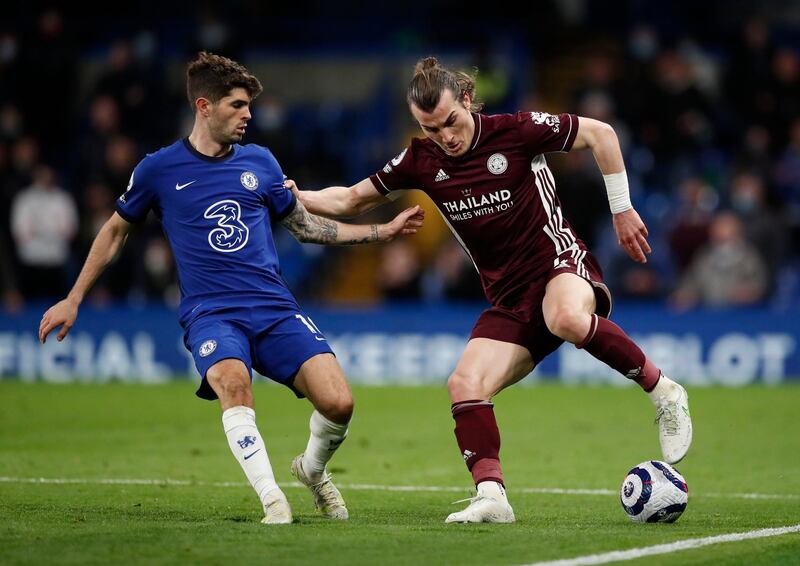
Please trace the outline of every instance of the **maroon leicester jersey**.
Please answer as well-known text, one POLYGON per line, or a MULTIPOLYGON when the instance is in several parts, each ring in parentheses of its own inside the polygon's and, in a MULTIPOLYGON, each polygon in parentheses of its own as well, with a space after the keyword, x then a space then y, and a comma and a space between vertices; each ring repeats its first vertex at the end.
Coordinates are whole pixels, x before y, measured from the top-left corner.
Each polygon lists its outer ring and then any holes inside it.
POLYGON ((565 152, 571 150, 578 128, 578 117, 572 114, 552 115, 540 112, 519 112, 515 114, 494 115, 490 116, 474 113, 475 131, 469 150, 461 157, 450 157, 430 139, 413 139, 412 144, 369 179, 383 195, 398 190, 421 189, 429 195, 478 270, 486 296, 492 305, 503 304, 504 298, 557 265, 561 254, 586 249, 562 215, 554 179, 543 154, 550 152, 565 152))

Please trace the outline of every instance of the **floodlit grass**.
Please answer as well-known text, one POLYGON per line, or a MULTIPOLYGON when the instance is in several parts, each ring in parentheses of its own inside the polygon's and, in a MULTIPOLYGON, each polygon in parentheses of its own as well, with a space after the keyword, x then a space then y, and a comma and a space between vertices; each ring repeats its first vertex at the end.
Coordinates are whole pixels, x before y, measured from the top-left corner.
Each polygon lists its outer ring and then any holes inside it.
MULTIPOLYGON (((261 507, 226 445, 217 404, 196 400, 190 382, 158 386, 120 385, 55 385, 0 382, 0 564, 200 563, 339 564, 521 564, 666 543, 684 539, 800 524, 800 387, 689 390, 696 435, 691 453, 678 467, 690 487, 689 507, 674 525, 640 525, 628 521, 615 495, 579 495, 524 492, 524 488, 617 489, 627 470, 639 462, 660 456, 650 402, 636 389, 547 386, 514 388, 496 397, 496 412, 503 439, 502 455, 509 496, 518 520, 514 525, 444 525, 444 516, 458 508, 450 503, 469 496, 471 484, 452 435, 453 424, 444 388, 355 388, 356 414, 350 434, 330 466, 351 510, 350 522, 331 522, 316 516, 308 491, 290 484, 289 461, 305 447, 310 406, 282 388, 260 384, 256 387, 257 419, 279 482, 283 484, 297 520, 293 526, 261 526, 261 507), (432 486, 443 490, 385 491, 371 486, 432 486), (736 494, 773 494, 777 499, 746 499, 736 494), (36 478, 69 480, 81 483, 29 483, 36 478), (102 483, 106 480, 154 480, 136 483, 102 483)), ((800 534, 724 544, 641 559, 649 564, 734 564, 799 563, 800 534)))

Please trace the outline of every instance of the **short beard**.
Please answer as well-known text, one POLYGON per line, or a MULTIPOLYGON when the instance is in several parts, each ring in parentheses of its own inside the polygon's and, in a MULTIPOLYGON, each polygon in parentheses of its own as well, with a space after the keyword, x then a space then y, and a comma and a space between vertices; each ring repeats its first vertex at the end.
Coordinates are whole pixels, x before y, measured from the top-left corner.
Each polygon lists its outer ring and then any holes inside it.
POLYGON ((229 146, 239 142, 243 139, 243 134, 233 133, 235 134, 227 134, 221 131, 212 128, 211 132, 212 138, 215 142, 225 146, 229 146))

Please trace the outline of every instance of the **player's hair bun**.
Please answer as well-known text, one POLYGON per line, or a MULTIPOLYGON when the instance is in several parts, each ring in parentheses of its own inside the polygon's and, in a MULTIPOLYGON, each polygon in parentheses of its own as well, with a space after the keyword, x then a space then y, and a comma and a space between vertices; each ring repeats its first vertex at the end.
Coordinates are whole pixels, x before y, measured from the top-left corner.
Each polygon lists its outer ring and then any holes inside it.
POLYGON ((424 58, 417 62, 415 69, 415 75, 423 72, 434 68, 438 66, 438 61, 436 57, 430 57, 424 58))

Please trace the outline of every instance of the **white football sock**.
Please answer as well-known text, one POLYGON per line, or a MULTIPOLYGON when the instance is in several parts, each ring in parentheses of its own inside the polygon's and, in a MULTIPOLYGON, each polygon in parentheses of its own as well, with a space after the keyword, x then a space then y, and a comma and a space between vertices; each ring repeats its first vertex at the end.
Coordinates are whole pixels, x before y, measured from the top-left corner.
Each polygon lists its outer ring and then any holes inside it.
POLYGON ((658 400, 663 397, 670 397, 678 394, 677 384, 662 373, 655 387, 647 393, 653 403, 657 404, 658 400))
POLYGON ((263 505, 267 502, 266 493, 278 488, 268 456, 266 448, 256 425, 254 409, 243 406, 236 406, 223 411, 222 420, 224 429, 231 451, 241 466, 263 505))
POLYGON ((331 421, 316 410, 311 415, 309 426, 311 433, 302 463, 303 469, 308 477, 314 481, 321 480, 327 463, 341 444, 347 435, 348 429, 348 424, 338 424, 331 421))
POLYGON ((477 492, 479 496, 486 497, 499 501, 507 501, 505 490, 500 483, 493 481, 482 481, 477 486, 477 492))

